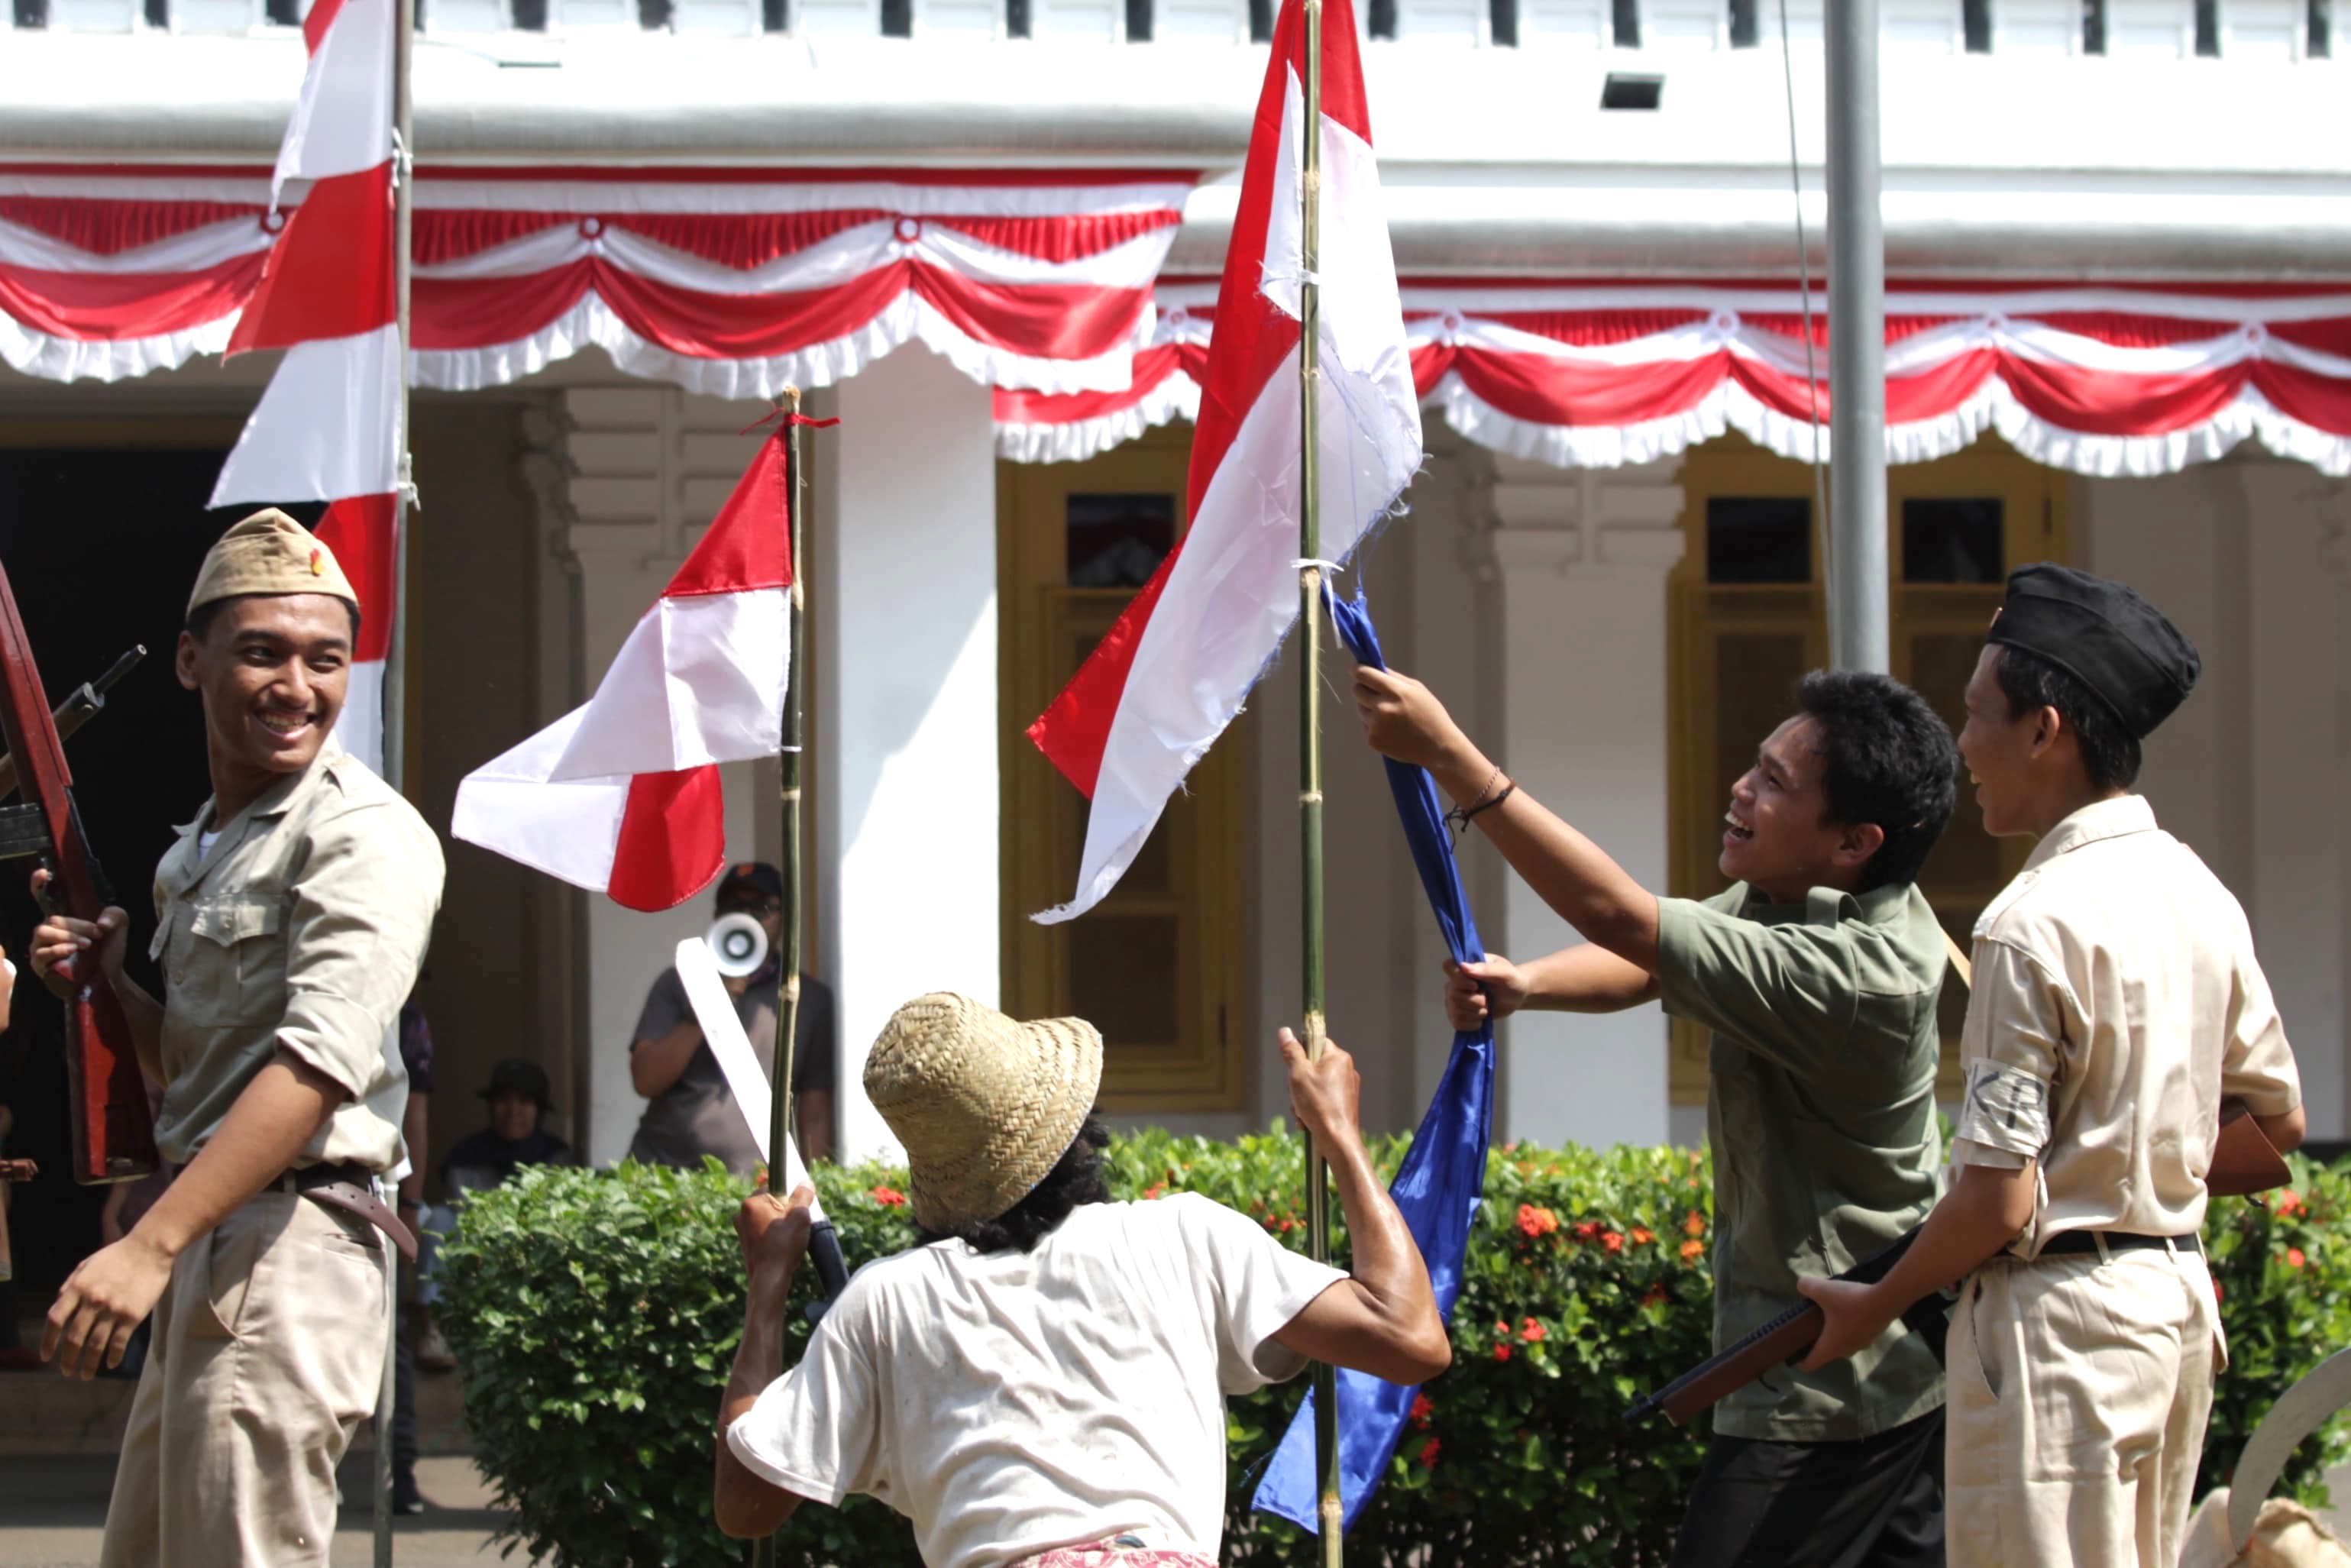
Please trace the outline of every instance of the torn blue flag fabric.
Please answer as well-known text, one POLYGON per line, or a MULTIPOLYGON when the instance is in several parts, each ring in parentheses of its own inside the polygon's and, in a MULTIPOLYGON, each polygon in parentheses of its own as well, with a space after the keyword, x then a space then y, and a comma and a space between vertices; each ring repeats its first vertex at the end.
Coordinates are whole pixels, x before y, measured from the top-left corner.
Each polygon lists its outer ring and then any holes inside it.
MULTIPOLYGON (((1495 1047, 1489 1021, 1474 1033, 1456 1033, 1447 1066, 1390 1190, 1428 1267, 1439 1311, 1448 1320, 1461 1285, 1469 1235, 1482 1196, 1495 1071, 1495 1047)), ((1458 962, 1484 957, 1464 892, 1436 785, 1425 769, 1388 761, 1384 766, 1414 861, 1450 953, 1458 962)), ((1384 1474, 1417 1390, 1344 1369, 1336 1378, 1343 1523, 1351 1529, 1384 1474)), ((1254 1508, 1315 1530, 1319 1490, 1313 1451, 1314 1396, 1311 1391, 1285 1434, 1255 1495, 1254 1508)), ((1342 641, 1360 663, 1385 668, 1364 603, 1325 595, 1342 641)))

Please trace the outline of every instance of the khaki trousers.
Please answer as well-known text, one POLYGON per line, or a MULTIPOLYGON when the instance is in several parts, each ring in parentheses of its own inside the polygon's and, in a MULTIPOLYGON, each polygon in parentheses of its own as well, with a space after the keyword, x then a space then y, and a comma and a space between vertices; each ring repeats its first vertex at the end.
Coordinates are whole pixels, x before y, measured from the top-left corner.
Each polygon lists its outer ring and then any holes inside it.
POLYGON ((2178 1564, 2218 1367, 2225 1364, 2212 1282, 2199 1255, 2145 1249, 2021 1262, 2002 1258, 1978 1270, 1962 1288, 1948 1345, 1947 1556, 1950 1568, 2172 1568, 2178 1564))
POLYGON ((99 1568, 325 1568, 336 1519, 335 1467, 378 1400, 388 1331, 387 1253, 372 1228, 287 1192, 256 1196, 179 1260, 154 1314, 150 1353, 133 1398, 106 1525, 99 1568))

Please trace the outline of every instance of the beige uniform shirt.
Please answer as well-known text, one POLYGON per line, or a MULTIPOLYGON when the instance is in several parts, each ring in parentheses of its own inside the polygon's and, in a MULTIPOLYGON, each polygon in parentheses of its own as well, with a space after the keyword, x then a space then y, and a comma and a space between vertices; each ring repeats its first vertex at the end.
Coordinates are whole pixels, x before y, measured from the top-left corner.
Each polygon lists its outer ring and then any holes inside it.
POLYGON ((353 1163, 385 1173, 402 1158, 400 1124, 407 1086, 397 1051, 386 1043, 420 967, 443 886, 444 858, 434 835, 413 807, 331 739, 309 768, 279 781, 230 821, 215 825, 210 800, 159 862, 154 893, 159 925, 150 955, 161 960, 166 983, 161 1048, 166 1091, 155 1132, 165 1159, 192 1160, 256 1073, 283 1048, 340 1085, 350 1094, 296 1163, 353 1163), (207 852, 199 841, 217 826, 219 835, 207 852))
POLYGON ((1974 929, 1974 982, 1962 1040, 1966 1096, 1953 1133, 1952 1162, 2019 1169, 2030 1159, 2041 1164, 2035 1217, 2011 1249, 2029 1260, 2055 1234, 2088 1228, 2173 1237, 2200 1229, 2222 1098, 2241 1098, 2255 1114, 2284 1114, 2301 1103, 2296 1068, 2241 906, 2191 850, 2158 828, 2148 802, 2134 794, 2088 806, 2064 820, 2033 851, 2021 873, 1989 907, 1974 929))

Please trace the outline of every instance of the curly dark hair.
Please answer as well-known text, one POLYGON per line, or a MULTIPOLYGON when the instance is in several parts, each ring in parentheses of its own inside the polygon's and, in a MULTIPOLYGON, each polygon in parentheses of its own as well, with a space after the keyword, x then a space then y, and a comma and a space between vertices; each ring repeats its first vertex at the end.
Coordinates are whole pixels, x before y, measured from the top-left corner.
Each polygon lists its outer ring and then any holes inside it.
POLYGON ((1912 882, 1949 821, 1956 799, 1959 758, 1949 728, 1917 693, 1879 673, 1815 670, 1805 676, 1798 692, 1800 711, 1819 722, 1823 739, 1827 822, 1842 825, 1878 824, 1885 839, 1865 870, 1861 891, 1912 882))
POLYGON ((1013 1207, 998 1217, 946 1232, 917 1230, 924 1244, 949 1239, 958 1239, 980 1253, 1029 1252, 1079 1206, 1110 1201, 1109 1185, 1102 1156, 1109 1142, 1109 1134, 1097 1117, 1090 1114, 1051 1170, 1013 1207))
POLYGON ((2091 785, 2103 791, 2126 789, 2135 783, 2142 766, 2141 742, 2129 735, 2112 708, 2076 676, 2037 654, 2011 644, 2001 644, 1995 673, 2008 705, 2011 722, 2020 720, 2045 706, 2056 709, 2064 724, 2074 731, 2091 785))

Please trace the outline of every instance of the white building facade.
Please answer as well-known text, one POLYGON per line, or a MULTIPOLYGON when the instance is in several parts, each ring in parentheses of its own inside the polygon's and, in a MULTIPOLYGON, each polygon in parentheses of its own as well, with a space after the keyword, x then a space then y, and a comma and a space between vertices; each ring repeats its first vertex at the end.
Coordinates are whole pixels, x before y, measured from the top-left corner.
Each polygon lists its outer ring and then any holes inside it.
MULTIPOLYGON (((420 300, 409 789, 444 833, 457 779, 580 700, 733 485, 770 395, 789 381, 840 426, 810 435, 811 966, 840 996, 841 1140, 851 1155, 887 1152, 887 1133, 854 1086, 867 1040, 906 997, 952 988, 1028 1014, 1084 1011, 1109 1039, 1105 1106, 1122 1117, 1230 1135, 1287 1111, 1272 1033, 1296 1011, 1295 669, 1277 669, 1102 910, 1050 932, 1025 916, 1069 895, 1084 804, 1021 735, 1181 528, 1188 408, 1264 55, 1248 5, 935 0, 776 6, 675 0, 653 30, 615 5, 431 0, 416 54, 419 201, 452 211, 419 246, 420 300), (849 332, 788 345, 796 302, 891 267, 915 278, 849 332), (735 206, 726 235, 689 233, 678 190, 834 190, 735 206), (1041 239, 951 204, 1010 189, 1069 233, 1041 239), (883 250, 852 256, 858 224, 889 228, 883 250)), ((2301 1058, 2314 1139, 2351 1132, 2351 845, 2338 821, 2351 757, 2351 155, 2325 5, 2105 0, 2082 27, 2078 5, 1889 4, 1884 86, 1896 668, 1950 713, 2007 569, 2050 556, 2133 581, 2198 640, 2205 683, 2148 748, 2146 792, 2245 903, 2301 1058)), ((1355 565, 1395 664, 1427 680, 1518 779, 1657 888, 1703 895, 1724 788, 1826 646, 1802 310, 1822 310, 1820 9, 1792 0, 1784 77, 1776 8, 1699 1, 1385 0, 1364 19, 1371 108, 1425 395, 1430 456, 1409 507, 1355 565)), ((162 322, 156 275, 233 294, 255 170, 265 176, 302 68, 300 39, 267 5, 18 0, 0 141, 0 469, 85 504, 108 538, 205 538, 200 496, 158 511, 110 499, 105 476, 193 472, 232 442, 269 365, 215 358, 229 314, 162 322)), ((642 916, 459 846, 426 985, 451 1100, 509 1054, 547 1062, 575 1140, 616 1159, 637 1119, 625 1052, 644 989, 706 906, 642 916)), ((1409 1126, 1445 1063, 1437 944, 1374 766, 1336 692, 1326 702, 1332 1032, 1364 1060, 1368 1119, 1409 1126)), ((1531 1016, 1505 1026, 1498 1137, 1605 1144, 1702 1137, 1702 1055, 1652 1008, 1606 1019, 1531 1016)), ((1982 837, 1965 807, 1923 881, 1958 932, 2022 855, 1982 837)), ((1470 848, 1472 898, 1494 950, 1531 957, 1568 934, 1481 846, 1470 848)), ((776 858, 774 768, 728 769, 730 852, 776 858)))

